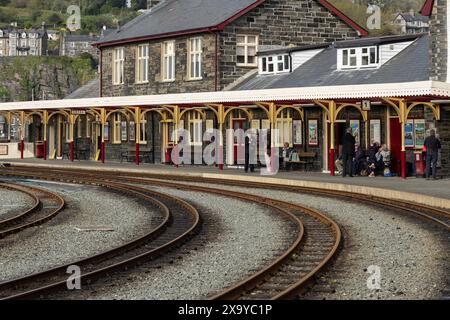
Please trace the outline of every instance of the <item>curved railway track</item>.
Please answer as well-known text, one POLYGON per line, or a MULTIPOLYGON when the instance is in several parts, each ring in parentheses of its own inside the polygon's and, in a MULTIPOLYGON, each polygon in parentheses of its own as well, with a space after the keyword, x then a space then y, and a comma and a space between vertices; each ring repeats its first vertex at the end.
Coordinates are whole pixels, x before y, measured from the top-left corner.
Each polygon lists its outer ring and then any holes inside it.
MULTIPOLYGON (((298 235, 288 250, 269 265, 248 279, 228 289, 216 297, 223 299, 276 299, 287 298, 308 284, 313 279, 315 274, 320 271, 330 262, 337 252, 341 239, 341 231, 335 222, 319 212, 299 205, 259 196, 254 196, 226 190, 177 184, 155 180, 150 185, 155 186, 167 187, 220 195, 262 204, 282 214, 297 225, 298 235)), ((33 172, 15 172, 19 176, 43 179, 65 181, 71 180, 100 181, 107 179, 107 183, 111 183, 112 177, 105 178, 99 175, 85 174, 65 174, 59 170, 55 175, 48 171, 44 174, 33 170, 33 172)), ((120 178, 120 181, 130 183, 139 183, 139 180, 133 179, 120 178)))
MULTIPOLYGON (((89 178, 108 180, 119 180, 126 183, 141 184, 202 192, 216 193, 220 195, 240 197, 244 200, 257 201, 271 205, 296 217, 303 222, 304 235, 299 244, 268 267, 251 276, 230 288, 211 297, 215 299, 283 299, 291 297, 307 286, 331 260, 339 245, 340 233, 338 226, 319 212, 304 212, 310 210, 290 203, 254 196, 239 194, 235 192, 223 189, 217 189, 191 185, 186 183, 192 182, 214 184, 221 184, 240 187, 270 189, 324 196, 340 199, 362 202, 367 205, 380 206, 399 213, 413 215, 432 222, 450 231, 450 213, 446 210, 399 200, 392 200, 374 196, 355 194, 341 191, 277 185, 273 184, 235 181, 221 179, 171 176, 146 173, 138 174, 134 173, 104 172, 100 175, 89 171, 80 172, 73 169, 52 169, 53 174, 70 176, 79 175, 89 178), (323 227, 318 227, 317 222, 324 218, 323 227), (331 241, 333 232, 335 241, 331 241)), ((13 167, 1 174, 8 175, 29 176, 52 180, 56 177, 49 176, 49 172, 40 174, 35 170, 30 170, 25 167, 13 167)))
POLYGON ((48 190, 24 185, 5 183, 0 183, 0 187, 24 193, 28 195, 33 199, 33 203, 31 207, 7 219, 0 221, 0 239, 12 234, 14 234, 22 230, 42 224, 52 219, 63 210, 65 203, 64 199, 56 193, 52 192, 48 190))
POLYGON ((74 265, 78 266, 82 272, 80 278, 82 285, 90 281, 108 273, 134 265, 145 260, 153 259, 178 246, 189 239, 200 227, 200 214, 194 207, 181 199, 142 188, 116 183, 103 183, 86 179, 80 179, 75 182, 99 185, 113 190, 133 195, 146 201, 159 208, 163 213, 160 224, 154 229, 145 235, 114 249, 78 261, 24 277, 0 283, 0 299, 16 299, 36 297, 60 288, 66 287, 68 275, 67 271, 69 266, 74 265))

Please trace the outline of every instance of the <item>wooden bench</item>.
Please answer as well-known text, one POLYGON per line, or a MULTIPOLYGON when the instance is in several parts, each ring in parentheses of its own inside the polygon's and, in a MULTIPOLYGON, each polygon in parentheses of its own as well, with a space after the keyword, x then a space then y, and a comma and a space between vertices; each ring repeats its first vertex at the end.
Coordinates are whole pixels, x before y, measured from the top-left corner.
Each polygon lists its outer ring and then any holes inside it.
MULTIPOLYGON (((135 162, 136 160, 136 151, 134 150, 124 150, 126 151, 121 151, 120 160, 121 164, 122 163, 124 159, 128 162, 135 162)), ((144 162, 144 160, 147 160, 147 164, 152 162, 151 154, 152 156, 153 152, 151 148, 150 150, 139 150, 139 158, 140 162, 144 162)))
POLYGON ((290 161, 287 161, 287 163, 291 168, 295 168, 297 166, 303 165, 304 167, 304 171, 307 172, 308 170, 308 166, 314 167, 314 163, 317 156, 317 152, 296 152, 297 156, 293 154, 290 161))

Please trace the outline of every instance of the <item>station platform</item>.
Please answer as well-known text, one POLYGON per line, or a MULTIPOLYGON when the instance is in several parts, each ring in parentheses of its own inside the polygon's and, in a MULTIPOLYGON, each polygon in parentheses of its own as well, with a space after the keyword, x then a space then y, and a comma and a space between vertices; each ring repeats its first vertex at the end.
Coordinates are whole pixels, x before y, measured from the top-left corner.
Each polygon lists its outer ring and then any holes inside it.
POLYGON ((94 161, 79 161, 71 162, 67 160, 17 159, 11 160, 0 160, 0 164, 5 163, 38 167, 75 168, 97 171, 138 172, 156 173, 161 174, 225 179, 230 180, 238 180, 315 188, 321 188, 367 194, 394 199, 400 199, 442 208, 450 209, 450 179, 444 179, 427 181, 426 179, 411 177, 405 180, 397 177, 388 178, 384 177, 377 177, 373 178, 365 177, 343 178, 339 176, 332 177, 328 174, 296 171, 285 172, 281 171, 275 176, 264 176, 258 171, 246 174, 242 168, 224 168, 221 173, 216 166, 181 166, 177 168, 171 165, 155 164, 142 164, 138 167, 133 163, 124 163, 109 161, 104 164, 94 161))

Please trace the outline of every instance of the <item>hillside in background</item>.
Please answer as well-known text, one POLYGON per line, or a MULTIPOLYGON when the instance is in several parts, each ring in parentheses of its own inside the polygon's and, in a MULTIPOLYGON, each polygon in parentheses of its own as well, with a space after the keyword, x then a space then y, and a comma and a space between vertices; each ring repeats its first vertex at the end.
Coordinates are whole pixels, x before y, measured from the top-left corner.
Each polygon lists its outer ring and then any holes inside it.
POLYGON ((367 13, 368 4, 376 4, 382 8, 382 28, 379 30, 368 30, 372 36, 385 35, 397 34, 400 32, 390 24, 393 20, 396 13, 401 12, 408 12, 413 9, 418 14, 423 5, 426 0, 329 0, 329 1, 362 26, 366 27, 368 18, 371 15, 367 13))
POLYGON ((94 62, 90 56, 77 58, 59 57, 33 57, 2 57, 0 60, 0 101, 28 101, 33 99, 38 100, 46 99, 46 100, 63 98, 96 76, 96 70, 94 67, 94 62))
POLYGON ((12 23, 16 21, 19 27, 32 28, 39 28, 44 21, 49 28, 58 29, 66 28, 66 22, 68 17, 67 8, 74 4, 80 6, 81 10, 81 20, 82 28, 78 33, 98 33, 104 24, 110 28, 117 28, 117 26, 122 25, 136 17, 138 10, 146 7, 146 0, 131 0, 132 8, 126 8, 127 0, 23 0, 0 0, 0 28, 8 27, 12 23))
MULTIPOLYGON (((82 28, 78 33, 98 33, 104 24, 110 28, 115 28, 126 23, 138 15, 138 9, 145 9, 147 0, 131 0, 131 8, 127 8, 127 0, 0 0, 0 28, 9 26, 12 22, 17 22, 20 27, 30 28, 32 27, 36 28, 41 26, 44 21, 50 28, 59 29, 65 28, 68 16, 67 9, 72 4, 79 5, 81 9, 81 18, 82 28)), ((368 18, 367 9, 368 4, 376 4, 383 8, 383 21, 391 21, 394 13, 401 11, 406 12, 413 8, 418 13, 425 0, 329 0, 345 13, 363 26, 365 26, 368 18)), ((397 32, 387 25, 385 22, 382 30, 371 32, 373 34, 392 34, 397 32)))

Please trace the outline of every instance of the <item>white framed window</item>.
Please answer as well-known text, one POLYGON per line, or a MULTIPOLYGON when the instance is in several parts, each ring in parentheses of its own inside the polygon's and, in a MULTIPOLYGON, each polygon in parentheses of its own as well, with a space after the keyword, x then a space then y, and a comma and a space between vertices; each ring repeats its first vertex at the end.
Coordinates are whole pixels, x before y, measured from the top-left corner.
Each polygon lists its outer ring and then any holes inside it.
POLYGON ((92 129, 92 120, 90 116, 88 115, 86 115, 86 138, 90 138, 91 137, 92 129))
POLYGON ((142 44, 144 45, 139 45, 137 48, 136 71, 136 82, 139 83, 147 83, 149 80, 149 45, 147 44, 142 44))
POLYGON ((122 47, 118 47, 120 48, 115 48, 113 54, 113 84, 116 85, 123 84, 124 82, 124 48, 122 47))
POLYGON ((189 127, 190 141, 192 145, 202 145, 203 131, 203 121, 201 116, 198 112, 194 112, 189 114, 189 127))
POLYGON ((139 133, 140 137, 139 142, 139 144, 147 144, 147 131, 146 133, 147 122, 146 120, 142 120, 140 124, 139 133))
POLYGON ((373 67, 377 67, 379 63, 378 54, 378 48, 375 46, 371 47, 351 48, 345 49, 341 49, 338 53, 338 69, 353 69, 373 67), (341 57, 339 60, 339 56, 341 57))
POLYGON ((175 41, 167 41, 162 44, 162 75, 163 73, 162 80, 165 81, 174 81, 175 79, 175 41))
POLYGON ((276 128, 278 129, 278 133, 276 141, 277 145, 277 147, 283 147, 284 143, 288 143, 292 148, 293 144, 293 121, 290 110, 286 110, 286 111, 281 113, 280 118, 278 118, 276 124, 276 128))
POLYGON ((119 113, 115 113, 113 116, 114 120, 113 118, 113 144, 120 144, 121 142, 121 114, 119 113))
POLYGON ((202 38, 196 37, 198 38, 192 38, 188 40, 188 78, 192 80, 202 79, 202 38))
POLYGON ((131 141, 135 141, 136 139, 136 123, 134 121, 130 121, 129 126, 129 140, 131 141))
POLYGON ((236 35, 236 44, 237 66, 242 66, 257 67, 257 57, 256 57, 258 49, 258 36, 254 35, 236 35))
POLYGON ((127 121, 121 121, 121 141, 123 142, 127 142, 128 140, 128 125, 127 121))
POLYGON ((282 55, 266 56, 259 58, 260 64, 260 74, 266 74, 277 73, 290 72, 290 57, 287 53, 282 55))

